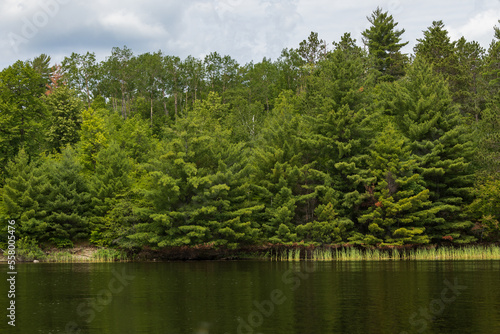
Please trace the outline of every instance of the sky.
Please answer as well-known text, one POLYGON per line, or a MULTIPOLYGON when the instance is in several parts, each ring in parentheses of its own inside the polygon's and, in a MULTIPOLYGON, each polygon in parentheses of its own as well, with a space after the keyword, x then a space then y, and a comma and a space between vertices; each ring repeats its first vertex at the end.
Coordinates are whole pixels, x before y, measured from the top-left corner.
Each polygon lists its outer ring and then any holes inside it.
POLYGON ((166 0, 0 0, 0 70, 18 61, 31 59, 43 53, 50 55, 53 63, 59 63, 73 52, 79 53, 94 52, 99 60, 105 60, 113 47, 128 46, 136 55, 160 50, 165 54, 186 58, 189 54, 200 59, 215 51, 222 55, 229 55, 240 63, 259 62, 265 57, 276 60, 284 48, 295 48, 313 31, 330 44, 349 31, 361 46, 361 32, 370 26, 367 18, 378 6, 391 14, 398 23, 397 29, 406 29, 401 40, 410 42, 403 51, 411 54, 416 41, 434 21, 442 20, 452 40, 456 40, 463 36, 468 40, 476 40, 487 49, 493 38, 495 25, 500 26, 500 0, 363 0, 166 0))

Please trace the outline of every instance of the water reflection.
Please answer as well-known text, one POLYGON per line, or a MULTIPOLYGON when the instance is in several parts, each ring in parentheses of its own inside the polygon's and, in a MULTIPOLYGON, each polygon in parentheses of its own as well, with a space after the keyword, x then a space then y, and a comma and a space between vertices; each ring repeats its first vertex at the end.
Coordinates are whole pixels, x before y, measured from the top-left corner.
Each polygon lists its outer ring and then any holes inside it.
MULTIPOLYGON (((500 332, 500 261, 362 262, 265 262, 259 261, 224 262, 209 262, 70 264, 19 264, 18 269, 18 325, 16 329, 20 333, 98 333, 175 333, 180 334, 267 333, 271 334, 336 333, 494 333, 500 332), (128 284, 120 284, 119 276, 128 284)), ((7 291, 7 281, 0 281, 0 291, 7 291)), ((5 332, 7 326, 5 321, 0 324, 1 331, 5 332)), ((0 270, 6 270, 6 265, 0 265, 0 270)))

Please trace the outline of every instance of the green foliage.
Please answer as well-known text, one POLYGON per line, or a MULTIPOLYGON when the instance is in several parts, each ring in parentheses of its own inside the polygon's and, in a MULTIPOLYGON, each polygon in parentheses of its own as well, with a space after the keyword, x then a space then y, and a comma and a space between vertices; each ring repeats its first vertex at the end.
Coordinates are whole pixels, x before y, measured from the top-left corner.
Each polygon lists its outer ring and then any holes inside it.
MULTIPOLYGON (((3 211, 7 218, 16 220, 17 224, 16 230, 18 238, 27 237, 35 240, 39 240, 45 237, 48 225, 44 220, 48 213, 45 209, 44 205, 48 194, 49 185, 46 175, 43 175, 40 168, 34 163, 29 161, 29 157, 25 150, 22 148, 16 158, 7 164, 6 173, 7 177, 3 189, 3 211)), ((6 222, 1 223, 6 225, 6 222)))
POLYGON ((398 79, 404 75, 404 67, 407 61, 407 56, 401 53, 400 49, 409 43, 407 42, 401 43, 401 36, 405 31, 404 29, 400 30, 395 29, 398 24, 388 12, 383 12, 381 8, 377 8, 367 19, 372 24, 371 27, 362 32, 363 42, 368 48, 370 54, 373 58, 375 67, 379 74, 378 81, 382 82, 387 81, 391 82, 398 79))
POLYGON ((60 152, 63 147, 77 143, 79 139, 79 132, 82 122, 81 117, 81 113, 83 109, 83 104, 70 89, 63 85, 62 87, 55 89, 45 100, 45 101, 49 115, 49 122, 50 126, 47 130, 47 142, 51 148, 60 152))
POLYGON ((46 258, 46 255, 38 245, 35 239, 27 237, 21 237, 16 242, 16 253, 18 260, 25 261, 42 260, 46 258))
POLYGON ((352 236, 352 228, 354 227, 354 223, 350 219, 337 217, 339 216, 335 211, 332 202, 325 205, 323 204, 318 206, 315 211, 318 220, 302 225, 297 226, 297 234, 299 239, 303 240, 305 239, 320 243, 331 244, 338 244, 347 241, 350 236, 352 236))
POLYGON ((65 57, 62 63, 63 77, 69 88, 78 93, 86 104, 89 108, 93 98, 97 95, 96 93, 99 80, 99 76, 101 76, 100 69, 97 62, 95 53, 88 52, 84 55, 74 53, 69 57, 65 57))
POLYGON ((438 75, 434 74, 431 66, 421 59, 417 59, 408 73, 408 80, 403 80, 387 87, 384 93, 386 97, 385 108, 387 114, 393 117, 396 125, 403 135, 411 141, 410 147, 418 162, 417 172, 423 177, 425 187, 429 190, 429 198, 432 202, 432 211, 436 214, 434 218, 428 219, 428 226, 433 240, 438 240, 447 235, 452 236, 455 242, 467 242, 475 239, 468 234, 473 225, 462 209, 473 201, 472 189, 474 174, 471 163, 472 156, 474 152, 470 137, 456 107, 452 102, 451 95, 444 80, 438 75))
POLYGON ((89 232, 88 219, 90 208, 91 196, 88 182, 82 174, 82 167, 77 158, 76 152, 69 147, 63 150, 61 156, 50 159, 46 159, 41 167, 42 172, 47 178, 49 182, 44 208, 47 214, 44 220, 48 224, 44 240, 50 237, 63 240, 80 240, 88 238, 89 232))
POLYGON ((473 230, 478 237, 482 240, 497 240, 500 235, 500 227, 499 223, 500 219, 500 180, 497 175, 480 178, 476 191, 477 198, 471 204, 469 209, 476 219, 477 222, 473 230))
POLYGON ((403 244, 408 243, 412 244, 429 243, 428 236, 422 235, 425 230, 424 224, 434 217, 434 211, 430 209, 429 190, 425 189, 422 177, 414 171, 417 169, 417 159, 411 155, 408 141, 389 123, 373 142, 367 161, 368 170, 363 173, 369 174, 367 179, 371 180, 371 184, 364 184, 367 195, 362 205, 368 207, 357 220, 369 228, 364 240, 371 237, 389 244, 403 244))
POLYGON ((43 142, 46 110, 41 98, 44 91, 46 83, 40 74, 28 64, 18 60, 17 62, 0 72, 0 124, 2 132, 0 138, 0 170, 4 172, 8 161, 16 156, 20 149, 24 148, 29 155, 35 155, 44 149, 43 142))
MULTIPOLYGON (((485 241, 499 241, 500 105, 500 28, 494 27, 495 38, 486 52, 476 41, 451 41, 442 21, 435 21, 415 47, 415 58, 402 54, 402 34, 392 16, 378 8, 367 18, 372 25, 362 33, 367 52, 347 32, 331 48, 313 32, 295 48, 284 49, 276 61, 265 58, 260 62, 240 65, 233 58, 213 52, 200 60, 189 55, 185 60, 159 52, 134 55, 128 47, 114 48, 107 59, 99 64, 93 53, 67 56, 60 67, 49 68, 50 57, 42 55, 31 62, 17 62, 0 72, 0 229, 5 232, 7 220, 16 219, 18 236, 33 243, 44 242, 67 248, 80 239, 102 247, 144 248, 185 247, 224 247, 232 249, 245 245, 280 244, 351 244, 373 246, 485 241)), ((366 257, 381 259, 386 255, 371 250, 366 257)), ((282 256, 297 260, 301 253, 290 251, 282 256)), ((364 255, 354 248, 351 257, 361 260, 364 255)), ((333 252, 317 253, 320 258, 334 258, 333 252)), ((116 254, 101 254, 102 258, 116 259, 116 254)), ((340 250, 337 254, 340 258, 348 253, 340 250)))
POLYGON ((55 238, 56 237, 48 239, 50 242, 56 245, 57 248, 70 248, 74 247, 74 245, 72 241, 66 238, 55 238))
POLYGON ((106 129, 105 124, 104 115, 106 111, 102 109, 96 110, 90 108, 82 112, 82 122, 80 134, 80 140, 78 144, 82 162, 86 169, 90 171, 94 171, 96 166, 96 159, 98 154, 101 149, 107 146, 108 142, 108 129, 106 129))

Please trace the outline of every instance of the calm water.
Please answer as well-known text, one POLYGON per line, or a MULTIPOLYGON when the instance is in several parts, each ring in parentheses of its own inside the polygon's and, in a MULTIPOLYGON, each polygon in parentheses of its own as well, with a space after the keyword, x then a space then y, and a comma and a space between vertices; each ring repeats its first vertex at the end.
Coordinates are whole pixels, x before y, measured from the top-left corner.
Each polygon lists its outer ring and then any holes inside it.
MULTIPOLYGON (((0 333, 144 333, 215 334, 253 333, 276 334, 371 333, 500 333, 500 261, 410 262, 278 263, 273 262, 242 261, 234 262, 113 263, 109 264, 17 264, 16 329, 6 325, 7 279, 0 280, 1 307, 4 311, 0 325, 0 333)), ((1 264, 0 271, 7 273, 6 265, 1 264)))

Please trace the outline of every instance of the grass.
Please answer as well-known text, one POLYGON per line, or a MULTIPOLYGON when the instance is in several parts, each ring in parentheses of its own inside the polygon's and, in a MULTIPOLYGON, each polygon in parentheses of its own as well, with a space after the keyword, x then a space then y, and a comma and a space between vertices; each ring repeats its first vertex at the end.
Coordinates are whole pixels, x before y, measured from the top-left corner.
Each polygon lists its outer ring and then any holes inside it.
POLYGON ((98 250, 92 255, 90 263, 91 262, 106 262, 123 261, 127 260, 127 257, 125 253, 121 251, 115 249, 111 249, 103 248, 98 250))
POLYGON ((448 248, 442 247, 438 249, 424 249, 410 250, 404 257, 404 259, 413 260, 496 260, 500 259, 500 247, 496 246, 489 246, 485 247, 477 246, 469 246, 471 247, 453 248, 448 248))
POLYGON ((302 260, 323 261, 377 261, 400 260, 500 260, 500 246, 490 245, 492 246, 468 246, 457 248, 448 247, 432 248, 421 248, 406 250, 400 250, 396 248, 390 249, 359 249, 354 247, 324 248, 307 249, 301 248, 292 248, 270 251, 265 254, 264 258, 274 261, 298 261, 302 260))
POLYGON ((17 261, 24 262, 32 262, 35 260, 42 262, 77 263, 88 262, 105 262, 126 261, 130 261, 125 252, 119 250, 103 248, 93 251, 89 256, 73 254, 69 251, 56 250, 46 254, 39 248, 29 247, 31 248, 21 248, 16 250, 16 255, 17 261))
POLYGON ((41 260, 44 262, 57 262, 66 263, 75 262, 74 259, 73 255, 69 252, 65 251, 57 251, 59 252, 55 252, 51 253, 43 259, 41 260))

